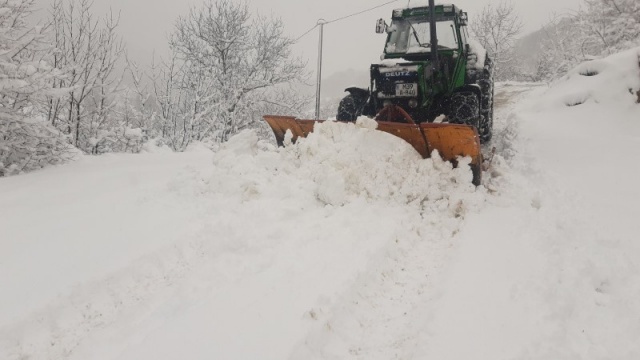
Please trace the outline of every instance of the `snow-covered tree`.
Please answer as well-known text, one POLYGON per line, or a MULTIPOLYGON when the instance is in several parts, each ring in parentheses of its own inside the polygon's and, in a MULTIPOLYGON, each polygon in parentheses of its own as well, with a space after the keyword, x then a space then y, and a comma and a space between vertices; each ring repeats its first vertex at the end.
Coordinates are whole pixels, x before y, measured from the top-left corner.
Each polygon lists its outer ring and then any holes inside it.
POLYGON ((607 55, 636 46, 640 45, 640 2, 637 0, 584 0, 584 6, 577 16, 577 24, 583 31, 587 35, 584 41, 584 48, 593 55, 607 55))
POLYGON ((584 42, 585 36, 573 17, 569 17, 553 16, 541 30, 543 36, 540 51, 537 55, 537 65, 534 73, 532 79, 536 81, 549 81, 563 75, 570 69, 579 63, 586 60, 589 56, 585 53, 584 42))
MULTIPOLYGON (((196 99, 198 95, 193 85, 193 79, 189 79, 184 71, 184 63, 177 58, 175 50, 168 61, 153 62, 151 70, 152 97, 154 101, 151 107, 145 106, 143 110, 153 118, 155 134, 164 139, 171 148, 179 151, 183 150, 190 144, 194 137, 198 138, 196 123, 199 116, 197 107, 198 103, 196 99)), ((139 90, 139 94, 144 94, 145 90, 139 90)))
POLYGON ((633 0, 585 0, 581 9, 573 14, 562 17, 555 16, 542 29, 544 36, 541 45, 542 49, 538 59, 538 65, 534 79, 549 81, 563 75, 566 71, 582 62, 608 55, 640 45, 640 2, 633 0))
POLYGON ((470 26, 472 31, 476 38, 492 56, 494 63, 494 75, 497 80, 506 80, 512 77, 514 69, 513 52, 514 43, 521 31, 523 25, 512 4, 504 1, 496 5, 492 4, 485 6, 480 14, 472 20, 470 26))
POLYGON ((48 99, 45 110, 48 120, 61 131, 69 135, 73 145, 88 153, 97 153, 101 142, 111 135, 111 130, 119 126, 113 115, 115 105, 116 93, 121 90, 122 77, 117 72, 117 66, 124 50, 121 38, 116 34, 119 18, 111 13, 102 20, 95 19, 91 11, 92 2, 88 0, 55 0, 51 10, 53 33, 53 41, 55 48, 48 61, 58 70, 65 73, 65 77, 52 83, 54 88, 68 89, 64 97, 48 99))
POLYGON ((34 105, 38 99, 46 95, 53 96, 50 84, 59 78, 58 73, 48 65, 44 59, 51 49, 46 40, 45 28, 40 26, 32 28, 27 26, 26 18, 32 9, 35 0, 0 0, 0 176, 4 176, 40 168, 48 164, 53 164, 63 161, 70 148, 66 143, 65 138, 45 121, 37 116, 34 105))
POLYGON ((185 147, 193 140, 211 139, 216 142, 225 142, 234 134, 246 128, 261 127, 261 120, 257 113, 259 109, 275 108, 288 113, 299 108, 298 97, 281 95, 287 92, 285 85, 303 78, 305 74, 305 64, 299 59, 292 57, 291 50, 294 41, 283 34, 283 22, 279 19, 252 15, 246 3, 227 0, 206 0, 202 6, 191 9, 188 15, 179 18, 170 42, 173 55, 171 61, 162 64, 157 80, 155 95, 162 115, 163 132, 172 138, 172 146, 177 149, 185 147))

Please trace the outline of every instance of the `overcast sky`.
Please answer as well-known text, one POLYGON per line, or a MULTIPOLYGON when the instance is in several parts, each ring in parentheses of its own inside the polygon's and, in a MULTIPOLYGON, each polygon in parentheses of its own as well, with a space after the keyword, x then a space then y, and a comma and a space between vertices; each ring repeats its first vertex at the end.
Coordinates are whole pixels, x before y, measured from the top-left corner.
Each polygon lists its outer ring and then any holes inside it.
MULTIPOLYGON (((203 0, 94 0, 94 14, 103 15, 110 7, 116 11, 121 11, 120 32, 125 39, 130 56, 141 63, 150 62, 154 49, 157 54, 164 54, 167 50, 167 35, 171 32, 177 17, 186 14, 190 7, 201 4, 203 0)), ((363 70, 368 69, 370 63, 378 61, 383 47, 384 36, 375 34, 375 20, 382 17, 389 21, 392 9, 407 6, 407 0, 399 0, 379 9, 325 26, 323 73, 328 76, 344 70, 353 69, 363 70)), ((263 14, 281 17, 285 24, 287 35, 296 38, 315 25, 319 18, 330 20, 361 11, 386 2, 385 0, 248 0, 250 7, 263 14)), ((552 13, 565 13, 578 8, 582 0, 513 0, 513 4, 523 20, 525 33, 539 29, 552 13)), ((315 30, 300 40, 293 51, 308 60, 311 69, 315 69, 319 31, 315 30)), ((495 0, 455 0, 455 4, 467 12, 472 19, 488 3, 500 3, 495 0)), ((45 14, 52 0, 37 0, 40 16, 45 14)), ((412 0, 411 5, 426 3, 426 0, 412 0)))

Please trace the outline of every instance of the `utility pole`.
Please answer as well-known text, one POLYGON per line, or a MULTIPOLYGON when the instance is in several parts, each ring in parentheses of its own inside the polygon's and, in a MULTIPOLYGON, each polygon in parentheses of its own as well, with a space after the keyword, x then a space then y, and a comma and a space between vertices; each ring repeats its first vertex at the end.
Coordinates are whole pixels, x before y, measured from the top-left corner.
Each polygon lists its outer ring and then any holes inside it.
POLYGON ((315 119, 319 121, 320 113, 320 97, 321 87, 322 65, 322 61, 323 39, 323 27, 327 22, 323 19, 319 19, 317 23, 319 26, 319 39, 318 54, 317 73, 316 96, 315 119))

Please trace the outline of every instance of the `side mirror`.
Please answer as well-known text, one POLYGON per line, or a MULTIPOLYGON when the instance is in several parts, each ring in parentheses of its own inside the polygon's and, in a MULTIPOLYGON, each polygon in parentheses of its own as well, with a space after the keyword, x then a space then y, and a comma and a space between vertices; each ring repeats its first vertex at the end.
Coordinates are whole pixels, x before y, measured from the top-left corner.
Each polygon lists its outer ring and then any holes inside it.
POLYGON ((460 24, 461 26, 465 26, 468 25, 468 16, 466 12, 461 12, 460 17, 460 24))
POLYGON ((376 33, 379 34, 385 33, 387 31, 387 27, 388 27, 384 19, 382 19, 382 18, 378 20, 376 24, 376 33))

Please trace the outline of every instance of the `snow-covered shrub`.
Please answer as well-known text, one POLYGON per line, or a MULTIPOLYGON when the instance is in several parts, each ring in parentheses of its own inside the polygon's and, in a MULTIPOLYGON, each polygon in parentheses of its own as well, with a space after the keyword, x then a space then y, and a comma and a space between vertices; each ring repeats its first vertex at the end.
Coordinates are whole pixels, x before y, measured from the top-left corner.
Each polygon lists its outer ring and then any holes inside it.
POLYGON ((92 146, 91 153, 96 155, 105 153, 118 152, 136 153, 140 152, 144 143, 148 138, 146 130, 139 128, 134 128, 124 123, 120 123, 118 127, 112 128, 109 130, 102 130, 98 132, 96 137, 89 138, 89 142, 92 146))
POLYGON ((0 0, 0 176, 4 176, 40 168, 48 164, 55 164, 65 160, 71 149, 63 136, 43 119, 34 114, 34 104, 37 99, 48 93, 49 85, 58 74, 45 62, 40 59, 47 47, 44 41, 44 30, 40 27, 28 28, 25 19, 36 0, 0 0))
POLYGON ((59 132, 41 120, 28 121, 17 118, 11 120, 6 118, 3 112, 0 119, 0 176, 6 176, 37 169, 53 164, 57 164, 69 159, 74 152, 59 132))

